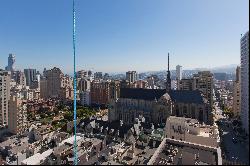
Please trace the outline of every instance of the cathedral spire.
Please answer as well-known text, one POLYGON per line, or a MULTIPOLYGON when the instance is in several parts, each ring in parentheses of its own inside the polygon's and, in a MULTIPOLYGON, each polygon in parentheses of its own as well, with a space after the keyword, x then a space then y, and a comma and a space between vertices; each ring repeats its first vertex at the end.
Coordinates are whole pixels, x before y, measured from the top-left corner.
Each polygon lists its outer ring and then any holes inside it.
POLYGON ((169 52, 168 54, 168 72, 169 70, 169 52))
POLYGON ((168 64, 167 77, 166 88, 166 92, 170 92, 171 88, 171 81, 170 76, 169 63, 169 52, 168 55, 168 64))

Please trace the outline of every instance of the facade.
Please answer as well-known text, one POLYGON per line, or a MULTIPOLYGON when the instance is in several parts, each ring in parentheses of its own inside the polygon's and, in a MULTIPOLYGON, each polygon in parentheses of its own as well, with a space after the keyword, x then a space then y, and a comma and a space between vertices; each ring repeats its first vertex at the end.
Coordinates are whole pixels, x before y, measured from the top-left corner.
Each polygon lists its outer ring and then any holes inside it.
POLYGON ((133 124, 135 119, 142 115, 148 123, 164 123, 168 116, 172 115, 173 116, 192 118, 197 119, 201 123, 212 124, 212 116, 210 107, 206 100, 202 96, 201 92, 197 91, 171 91, 167 94, 165 89, 149 89, 127 88, 121 88, 120 93, 120 98, 115 100, 111 100, 109 108, 109 120, 112 121, 121 120, 127 124, 133 124))
POLYGON ((137 79, 137 75, 136 71, 130 71, 126 72, 126 80, 130 81, 128 82, 130 83, 134 83, 137 79))
POLYGON ((8 71, 9 71, 13 72, 15 69, 15 55, 13 54, 9 54, 8 61, 8 65, 5 69, 8 71))
POLYGON ((68 99, 72 99, 73 97, 73 80, 70 76, 66 75, 65 76, 59 68, 54 67, 54 68, 50 70, 46 70, 44 73, 45 77, 40 80, 40 85, 41 97, 44 98, 55 98, 68 99))
POLYGON ((240 79, 240 67, 238 66, 236 70, 236 79, 233 84, 233 108, 234 116, 236 117, 240 117, 241 105, 241 89, 240 84, 241 86, 240 79))
POLYGON ((36 81, 36 69, 24 69, 24 73, 26 78, 26 84, 27 86, 31 86, 32 83, 35 79, 36 81))
POLYGON ((85 91, 89 91, 91 86, 91 81, 89 79, 81 78, 82 79, 78 79, 78 90, 81 92, 85 91))
POLYGON ((145 89, 148 88, 148 82, 143 80, 136 80, 132 85, 133 88, 141 88, 145 89))
POLYGON ((201 71, 203 72, 198 72, 198 74, 194 74, 193 76, 194 82, 194 90, 198 89, 199 90, 203 93, 204 96, 208 101, 211 106, 213 105, 213 75, 210 71, 201 71))
POLYGON ((121 87, 120 81, 116 80, 115 80, 111 82, 110 87, 110 97, 111 99, 115 99, 119 98, 120 94, 120 85, 121 87))
POLYGON ((190 79, 187 79, 177 80, 177 90, 191 90, 195 89, 194 86, 194 81, 191 77, 190 79))
POLYGON ((97 105, 104 104, 108 104, 110 100, 110 82, 106 81, 92 81, 91 86, 90 95, 91 93, 91 103, 94 104, 99 104, 97 105))
POLYGON ((159 91, 156 89, 150 89, 128 88, 121 88, 120 97, 121 98, 115 99, 117 100, 112 99, 109 107, 108 118, 110 122, 120 120, 122 120, 124 124, 134 124, 136 119, 140 117, 141 116, 143 116, 147 122, 151 123, 160 124, 165 122, 167 118, 170 114, 172 110, 172 102, 168 94, 164 95, 164 91, 159 91))
POLYGON ((1 70, 0 71, 0 104, 1 102, 0 109, 0 126, 4 126, 8 125, 8 102, 10 98, 10 81, 11 73, 7 71, 1 70))
POLYGON ((9 106, 9 117, 8 128, 11 133, 16 134, 23 134, 27 128, 27 107, 25 102, 17 97, 18 96, 12 96, 10 97, 9 106))
POLYGON ((182 66, 178 65, 176 67, 176 80, 182 80, 182 66))
POLYGON ((171 80, 171 90, 177 90, 177 80, 171 80))
POLYGON ((174 106, 172 112, 172 116, 183 117, 196 119, 201 123, 209 124, 212 125, 213 123, 212 111, 210 105, 207 100, 203 97, 202 93, 198 90, 189 91, 187 90, 175 90, 177 91, 173 91, 169 92, 169 94, 174 103, 174 106))
POLYGON ((78 71, 77 72, 76 75, 77 73, 77 78, 83 78, 88 77, 88 71, 82 70, 78 71))
POLYGON ((46 99, 48 96, 47 90, 48 92, 47 87, 47 80, 44 78, 43 77, 40 81, 40 96, 42 99, 46 99))
POLYGON ((22 85, 24 87, 26 87, 26 78, 24 72, 19 71, 17 77, 17 84, 22 85))
POLYGON ((80 92, 80 99, 81 105, 85 106, 85 105, 89 106, 91 103, 90 91, 88 90, 86 91, 80 92))
POLYGON ((184 79, 180 80, 177 80, 177 89, 180 90, 197 90, 201 91, 204 96, 208 101, 211 106, 213 105, 213 74, 209 71, 200 71, 202 72, 198 72, 198 74, 194 74, 193 77, 193 78, 184 79))
POLYGON ((248 134, 249 134, 249 32, 247 32, 241 39, 241 78, 241 119, 243 126, 243 127, 248 134))
POLYGON ((149 89, 155 89, 155 80, 153 76, 151 76, 147 78, 148 86, 149 89))

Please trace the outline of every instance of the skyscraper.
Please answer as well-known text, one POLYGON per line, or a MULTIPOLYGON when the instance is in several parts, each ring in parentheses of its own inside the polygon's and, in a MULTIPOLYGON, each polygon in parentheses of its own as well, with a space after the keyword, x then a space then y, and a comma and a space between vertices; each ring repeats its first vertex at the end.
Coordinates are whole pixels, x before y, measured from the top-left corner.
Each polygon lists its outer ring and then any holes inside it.
POLYGON ((233 84, 233 108, 234 116, 239 117, 240 113, 241 97, 240 80, 240 68, 239 65, 236 69, 236 79, 233 84))
POLYGON ((24 102, 16 96, 14 95, 10 97, 9 106, 9 114, 8 125, 8 129, 9 129, 11 133, 16 134, 22 134, 25 130, 27 126, 27 106, 25 102, 24 102))
POLYGON ((31 86, 33 81, 36 80, 36 69, 24 69, 24 73, 26 78, 26 84, 27 86, 31 86))
POLYGON ((8 67, 7 65, 5 69, 8 71, 14 71, 15 69, 15 58, 14 54, 9 54, 8 61, 8 67))
POLYGON ((177 80, 181 80, 182 78, 182 66, 178 65, 176 67, 176 78, 177 80))
POLYGON ((4 126, 8 125, 8 102, 10 98, 10 78, 11 73, 7 71, 0 70, 0 104, 1 102, 0 109, 0 126, 4 126))
POLYGON ((241 39, 240 43, 241 45, 241 84, 241 119, 243 127, 248 134, 249 134, 249 32, 247 32, 241 39))
POLYGON ((208 101, 211 106, 213 105, 213 74, 209 71, 200 71, 202 72, 198 72, 198 74, 194 74, 193 77, 193 82, 194 80, 192 87, 193 85, 193 90, 197 90, 196 89, 200 90, 203 94, 204 96, 208 101))
POLYGON ((169 63, 169 52, 168 54, 168 65, 167 76, 166 87, 166 91, 169 92, 170 92, 171 88, 171 80, 170 76, 169 63))
POLYGON ((130 81, 128 82, 130 83, 134 83, 137 79, 137 75, 136 71, 130 71, 126 72, 126 80, 130 81))

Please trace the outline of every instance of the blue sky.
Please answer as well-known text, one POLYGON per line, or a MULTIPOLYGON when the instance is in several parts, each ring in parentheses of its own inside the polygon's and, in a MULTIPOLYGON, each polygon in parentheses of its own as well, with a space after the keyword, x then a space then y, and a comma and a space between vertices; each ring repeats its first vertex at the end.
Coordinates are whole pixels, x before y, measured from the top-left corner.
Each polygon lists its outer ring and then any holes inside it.
MULTIPOLYGON (((156 70, 162 70, 167 68, 167 53, 170 52, 170 68, 174 69, 177 64, 183 65, 183 69, 188 69, 202 67, 212 67, 231 64, 240 64, 240 34, 249 30, 249 0, 76 0, 77 30, 77 48, 76 52, 77 56, 77 69, 93 69, 94 71, 113 72, 123 72, 129 70, 145 71, 156 70)), ((59 67, 66 73, 71 73, 73 70, 72 41, 72 0, 0 0, 0 68, 4 68, 7 64, 7 58, 9 53, 14 53, 16 56, 16 67, 20 69, 27 68, 35 68, 41 71, 44 67, 49 68, 55 66, 59 67)))

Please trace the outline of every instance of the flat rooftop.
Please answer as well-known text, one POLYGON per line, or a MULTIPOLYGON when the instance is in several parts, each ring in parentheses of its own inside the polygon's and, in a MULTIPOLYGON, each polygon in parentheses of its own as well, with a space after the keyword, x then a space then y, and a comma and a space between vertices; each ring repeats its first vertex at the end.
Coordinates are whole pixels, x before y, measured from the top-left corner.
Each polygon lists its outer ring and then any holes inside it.
POLYGON ((46 151, 42 153, 43 154, 38 153, 22 161, 22 164, 29 165, 40 165, 41 160, 45 160, 47 156, 48 157, 53 151, 53 149, 50 149, 46 151))

